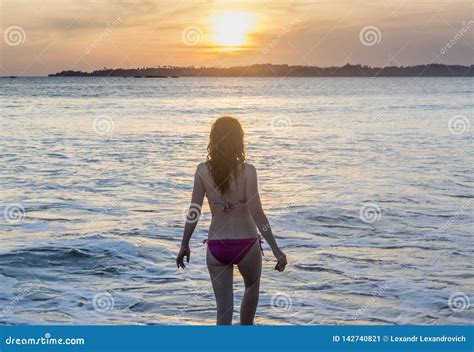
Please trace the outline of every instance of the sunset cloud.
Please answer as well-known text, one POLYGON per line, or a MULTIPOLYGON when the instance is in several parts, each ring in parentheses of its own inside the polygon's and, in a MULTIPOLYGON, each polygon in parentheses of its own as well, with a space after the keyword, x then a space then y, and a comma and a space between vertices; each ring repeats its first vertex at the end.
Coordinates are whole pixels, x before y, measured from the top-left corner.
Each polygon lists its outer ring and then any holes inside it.
POLYGON ((189 1, 113 1, 3 0, 1 9, 2 39, 1 48, 1 75, 44 75, 66 69, 89 70, 105 67, 127 67, 169 65, 218 65, 223 66, 259 63, 281 63, 325 66, 342 65, 348 62, 382 66, 390 62, 399 66, 434 62, 465 64, 473 64, 472 29, 443 54, 440 49, 471 20, 472 8, 469 2, 456 1, 447 3, 391 1, 351 1, 286 3, 282 1, 269 2, 189 1), (218 29, 225 32, 216 34, 212 19, 223 13, 250 13, 257 22, 246 30, 244 43, 234 37, 222 38, 229 29, 218 29), (360 31, 368 26, 377 28, 380 35, 375 46, 365 45, 360 40, 360 31), (21 27, 25 37, 21 45, 11 45, 6 39, 14 26, 21 27), (187 27, 197 28, 199 43, 193 46, 183 41, 183 32, 187 27))

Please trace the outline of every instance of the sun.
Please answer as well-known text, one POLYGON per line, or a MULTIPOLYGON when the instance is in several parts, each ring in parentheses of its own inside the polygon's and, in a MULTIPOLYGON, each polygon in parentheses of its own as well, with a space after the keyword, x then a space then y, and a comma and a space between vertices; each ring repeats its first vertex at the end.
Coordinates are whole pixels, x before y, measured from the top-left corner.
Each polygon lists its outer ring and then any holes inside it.
POLYGON ((255 27, 255 22, 254 17, 252 14, 244 12, 224 12, 217 15, 212 18, 213 40, 218 45, 229 47, 235 47, 244 45, 247 41, 247 36, 251 30, 255 27))

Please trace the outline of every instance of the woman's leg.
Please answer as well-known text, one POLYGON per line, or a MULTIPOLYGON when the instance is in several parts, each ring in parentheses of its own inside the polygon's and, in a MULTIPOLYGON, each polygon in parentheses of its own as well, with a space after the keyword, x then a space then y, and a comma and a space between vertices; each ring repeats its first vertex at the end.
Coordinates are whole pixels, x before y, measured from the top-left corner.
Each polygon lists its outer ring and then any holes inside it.
POLYGON ((238 264, 238 268, 244 280, 245 288, 244 296, 241 304, 240 317, 241 325, 253 325, 259 298, 259 290, 262 262, 262 255, 258 241, 257 240, 242 261, 238 264))
POLYGON ((209 272, 217 304, 217 325, 231 325, 234 305, 233 298, 233 265, 226 265, 215 259, 208 247, 206 259, 209 272))

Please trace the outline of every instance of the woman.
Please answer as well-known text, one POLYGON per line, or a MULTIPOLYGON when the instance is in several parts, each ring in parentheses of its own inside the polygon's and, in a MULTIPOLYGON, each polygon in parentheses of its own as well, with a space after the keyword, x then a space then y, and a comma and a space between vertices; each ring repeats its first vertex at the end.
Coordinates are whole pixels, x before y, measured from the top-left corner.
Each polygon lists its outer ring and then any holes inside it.
POLYGON ((212 215, 207 242, 207 264, 217 304, 217 325, 232 325, 233 305, 233 266, 237 265, 245 283, 245 290, 240 313, 240 325, 253 325, 258 302, 262 260, 261 248, 257 228, 269 244, 277 260, 276 270, 283 271, 287 263, 286 256, 278 247, 262 207, 258 191, 256 170, 253 166, 245 162, 244 135, 241 125, 237 119, 225 116, 216 120, 211 129, 207 161, 198 165, 195 175, 191 204, 184 230, 181 247, 176 260, 177 267, 185 268, 184 257, 189 261, 190 253, 189 242, 199 218, 204 196, 207 196, 212 215))

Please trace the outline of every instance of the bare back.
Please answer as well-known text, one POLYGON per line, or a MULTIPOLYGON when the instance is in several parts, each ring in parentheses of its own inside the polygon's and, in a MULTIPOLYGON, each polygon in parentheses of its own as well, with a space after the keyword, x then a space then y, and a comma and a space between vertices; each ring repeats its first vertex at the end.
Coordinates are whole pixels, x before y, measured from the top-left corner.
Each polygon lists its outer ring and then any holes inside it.
POLYGON ((208 239, 236 239, 256 237, 258 234, 256 225, 253 219, 247 202, 248 198, 246 186, 249 167, 247 163, 243 164, 240 169, 230 181, 230 188, 225 194, 221 194, 208 169, 206 163, 201 163, 198 168, 197 173, 208 200, 212 215, 212 220, 210 225, 208 239), (229 204, 230 209, 225 209, 225 204, 229 204))
MULTIPOLYGON (((245 288, 240 314, 240 325, 253 325, 258 301, 262 263, 262 254, 257 237, 259 232, 266 241, 277 259, 276 270, 283 271, 287 263, 285 255, 278 246, 267 218, 262 207, 258 189, 258 180, 256 168, 248 163, 242 163, 245 158, 243 137, 244 133, 238 120, 232 117, 225 116, 216 120, 211 129, 210 140, 208 147, 208 160, 216 167, 216 171, 224 172, 224 166, 239 168, 224 185, 226 192, 222 194, 205 162, 199 164, 194 175, 194 186, 183 232, 180 250, 176 258, 177 267, 186 268, 185 257, 188 264, 191 252, 189 244, 191 237, 197 225, 205 197, 207 197, 212 216, 208 234, 208 243, 206 260, 217 304, 217 315, 216 324, 221 325, 231 325, 234 308, 233 281, 234 265, 236 263, 244 280, 245 288)), ((221 180, 221 173, 216 176, 221 180)))

